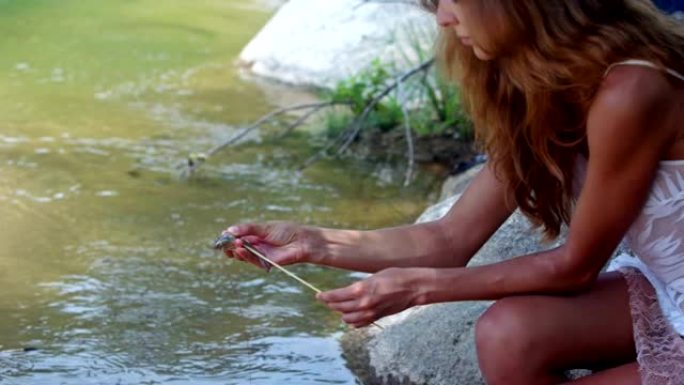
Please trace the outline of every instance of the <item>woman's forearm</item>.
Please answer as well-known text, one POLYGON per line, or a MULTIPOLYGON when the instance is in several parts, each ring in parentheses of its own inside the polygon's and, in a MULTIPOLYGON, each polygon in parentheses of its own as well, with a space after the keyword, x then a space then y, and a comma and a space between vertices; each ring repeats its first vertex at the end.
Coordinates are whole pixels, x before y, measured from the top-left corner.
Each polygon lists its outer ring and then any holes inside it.
POLYGON ((321 237, 325 240, 319 264, 355 271, 375 272, 392 267, 430 267, 437 268, 465 266, 476 250, 468 239, 457 239, 459 232, 446 230, 440 221, 431 222, 386 229, 363 231, 327 229, 319 229, 321 237))
POLYGON ((323 239, 319 255, 315 263, 358 271, 375 272, 391 267, 429 267, 440 268, 465 266, 472 257, 511 214, 515 207, 508 203, 512 200, 504 183, 499 180, 488 166, 481 170, 463 194, 444 217, 436 221, 400 227, 368 231, 359 231, 324 229, 316 228, 319 239, 323 239))
POLYGON ((495 300, 509 296, 525 294, 561 294, 581 291, 593 282, 593 274, 575 272, 563 268, 563 247, 551 250, 524 256, 493 264, 468 268, 426 269, 416 269, 412 284, 416 292, 416 304, 425 304, 456 301, 483 300, 495 300))

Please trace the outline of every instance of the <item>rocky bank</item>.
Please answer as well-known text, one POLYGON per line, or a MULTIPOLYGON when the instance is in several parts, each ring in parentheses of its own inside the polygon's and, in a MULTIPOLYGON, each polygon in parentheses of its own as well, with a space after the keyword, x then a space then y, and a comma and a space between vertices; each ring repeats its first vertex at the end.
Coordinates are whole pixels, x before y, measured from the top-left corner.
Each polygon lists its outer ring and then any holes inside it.
MULTIPOLYGON (((349 367, 366 385, 478 385, 483 384, 477 363, 474 341, 474 323, 490 302, 472 302, 438 304, 412 308, 396 315, 384 318, 378 322, 385 330, 372 327, 348 332, 341 338, 343 351, 349 367)), ((521 214, 515 213, 474 257, 471 264, 485 264, 497 262, 514 256, 542 250, 540 234, 530 230, 528 222, 521 214)), ((460 196, 458 192, 462 191, 480 168, 473 168, 455 180, 442 194, 451 196, 428 209, 416 222, 423 222, 437 219, 445 214, 460 196)), ((556 247, 555 243, 545 247, 556 247)))
POLYGON ((401 68, 417 62, 416 53, 412 47, 418 45, 430 51, 436 29, 434 17, 415 5, 377 0, 370 1, 356 0, 290 0, 283 4, 267 24, 242 51, 238 63, 255 75, 294 85, 328 88, 367 67, 375 59, 395 63, 401 68))

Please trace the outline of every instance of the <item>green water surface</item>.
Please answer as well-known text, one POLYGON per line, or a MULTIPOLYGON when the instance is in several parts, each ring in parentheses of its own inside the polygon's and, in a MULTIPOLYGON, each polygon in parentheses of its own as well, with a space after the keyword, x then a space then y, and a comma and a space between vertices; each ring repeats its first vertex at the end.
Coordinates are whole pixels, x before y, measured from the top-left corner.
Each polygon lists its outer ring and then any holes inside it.
MULTIPOLYGON (((399 187, 403 169, 357 160, 320 162, 300 174, 294 171, 314 150, 308 135, 299 132, 283 140, 270 139, 264 132, 254 132, 244 144, 215 156, 194 179, 181 179, 177 167, 190 152, 203 151, 230 137, 244 124, 275 108, 274 99, 296 101, 285 90, 261 87, 240 77, 234 63, 240 50, 268 19, 271 11, 252 0, 0 0, 0 315, 0 383, 17 384, 283 384, 355 384, 341 357, 336 338, 344 328, 337 315, 320 306, 305 289, 279 273, 265 274, 254 268, 226 260, 208 248, 219 231, 236 221, 286 219, 325 226, 371 228, 409 222, 423 210, 434 181, 426 175, 408 190, 399 187)), ((359 279, 348 273, 301 265, 293 270, 326 289, 359 279)))

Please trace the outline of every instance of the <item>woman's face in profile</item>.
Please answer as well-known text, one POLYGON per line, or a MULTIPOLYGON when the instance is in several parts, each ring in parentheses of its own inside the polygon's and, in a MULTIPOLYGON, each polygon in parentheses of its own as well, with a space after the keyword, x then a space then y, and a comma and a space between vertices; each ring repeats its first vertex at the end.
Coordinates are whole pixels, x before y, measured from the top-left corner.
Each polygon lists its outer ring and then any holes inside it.
POLYGON ((469 26, 473 19, 468 17, 468 7, 463 5, 463 0, 432 0, 435 6, 437 23, 444 28, 450 28, 454 30, 460 41, 464 45, 472 48, 475 56, 481 60, 490 60, 493 58, 484 51, 478 43, 477 39, 473 36, 474 29, 469 26))

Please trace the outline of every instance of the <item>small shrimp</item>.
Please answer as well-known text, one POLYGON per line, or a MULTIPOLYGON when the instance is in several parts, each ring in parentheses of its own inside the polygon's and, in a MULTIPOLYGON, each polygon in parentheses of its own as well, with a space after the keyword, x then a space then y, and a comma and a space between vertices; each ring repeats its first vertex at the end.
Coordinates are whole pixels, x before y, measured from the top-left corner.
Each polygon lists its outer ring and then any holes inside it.
MULTIPOLYGON (((214 249, 223 251, 230 250, 234 249, 234 243, 237 238, 232 234, 227 231, 223 233, 214 241, 213 246, 214 249)), ((271 265, 262 258, 257 255, 257 260, 261 268, 267 271, 267 272, 271 270, 271 265)), ((251 252, 256 255, 253 250, 253 246, 245 241, 243 241, 247 249, 251 252)))
POLYGON ((234 247, 233 243, 235 242, 236 238, 234 235, 228 232, 223 232, 213 243, 213 248, 217 250, 224 250, 227 248, 231 249, 234 247))

